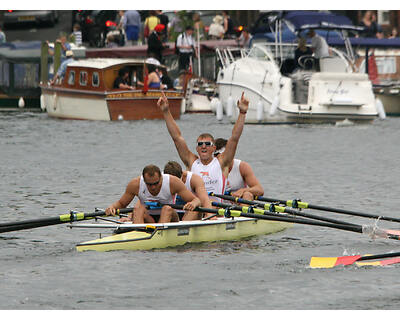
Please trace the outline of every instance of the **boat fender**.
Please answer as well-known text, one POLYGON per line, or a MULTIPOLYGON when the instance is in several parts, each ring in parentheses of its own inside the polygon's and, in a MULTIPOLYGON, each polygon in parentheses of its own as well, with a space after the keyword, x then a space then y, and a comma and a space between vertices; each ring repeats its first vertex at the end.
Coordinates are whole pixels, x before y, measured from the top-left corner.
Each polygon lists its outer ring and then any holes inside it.
POLYGON ((216 105, 216 117, 218 121, 221 121, 223 117, 223 109, 222 104, 220 100, 219 99, 216 105))
POLYGON ((264 109, 263 103, 260 99, 260 101, 258 101, 257 106, 257 116, 256 114, 257 121, 262 121, 264 116, 263 117, 264 109))
POLYGON ((24 108, 25 106, 25 102, 23 98, 24 97, 20 97, 18 103, 18 107, 20 108, 24 108))
POLYGON ((273 116, 276 112, 278 108, 280 100, 279 97, 279 95, 276 95, 270 107, 269 114, 271 116, 273 116))
POLYGON ((226 113, 228 117, 231 117, 232 115, 233 110, 233 106, 234 102, 232 96, 229 96, 227 100, 227 106, 226 113))
POLYGON ((376 99, 375 104, 376 109, 378 113, 379 118, 382 120, 384 120, 386 117, 386 115, 383 104, 380 99, 376 99))
POLYGON ((186 98, 183 98, 181 102, 181 114, 184 114, 186 111, 186 98))
POLYGON ((43 93, 40 97, 40 106, 42 110, 43 111, 45 111, 46 110, 45 99, 43 95, 43 93))
POLYGON ((216 114, 217 104, 219 99, 215 97, 211 99, 210 105, 211 111, 215 114, 216 114))

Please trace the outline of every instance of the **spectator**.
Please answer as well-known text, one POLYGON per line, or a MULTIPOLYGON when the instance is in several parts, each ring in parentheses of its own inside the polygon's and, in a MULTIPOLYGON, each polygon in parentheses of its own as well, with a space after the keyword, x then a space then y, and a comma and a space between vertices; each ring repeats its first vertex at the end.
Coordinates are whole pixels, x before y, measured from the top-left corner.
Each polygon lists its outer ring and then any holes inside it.
POLYGON ((157 16, 160 22, 160 24, 164 25, 164 30, 161 36, 161 38, 162 42, 167 42, 168 40, 168 28, 169 20, 168 16, 162 13, 162 10, 158 10, 157 12, 157 16))
POLYGON ((124 46, 127 42, 126 31, 125 33, 126 25, 126 19, 125 12, 124 10, 120 10, 118 14, 119 15, 119 19, 117 27, 117 29, 120 30, 120 34, 121 33, 123 38, 122 38, 120 43, 119 44, 120 46, 124 46))
POLYGON ((161 81, 164 86, 165 84, 165 89, 170 90, 174 89, 174 86, 172 81, 168 74, 168 73, 166 68, 162 68, 161 71, 161 81))
POLYGON ((319 60, 321 58, 330 56, 329 51, 329 47, 325 39, 317 34, 315 32, 313 29, 309 29, 311 30, 306 34, 313 40, 311 40, 311 44, 312 50, 314 54, 314 58, 316 59, 316 67, 317 71, 320 71, 320 67, 319 60))
POLYGON ((234 36, 234 32, 233 21, 230 17, 228 11, 222 11, 223 19, 224 34, 225 38, 233 38, 234 36))
POLYGON ((152 56, 162 63, 163 63, 162 51, 168 46, 164 46, 161 39, 161 35, 162 35, 165 28, 163 24, 158 24, 151 33, 148 39, 148 45, 147 54, 152 56))
MULTIPOLYGON (((66 54, 66 52, 71 50, 71 46, 69 42, 67 41, 67 37, 65 33, 60 33, 60 38, 56 40, 56 43, 61 43, 61 59, 62 61, 65 60, 66 54)), ((48 55, 54 56, 54 48, 49 47, 48 53, 50 54, 48 55)), ((49 44, 48 40, 47 43, 49 44)))
POLYGON ((177 37, 184 31, 183 24, 183 18, 182 19, 181 15, 183 16, 184 14, 184 10, 182 13, 181 11, 179 12, 175 11, 174 14, 175 14, 170 23, 168 30, 169 35, 172 41, 176 41, 177 37))
POLYGON ((106 47, 109 48, 114 48, 119 46, 119 33, 117 36, 114 32, 110 32, 107 34, 106 41, 106 47))
POLYGON ((195 42, 192 36, 193 34, 193 27, 191 26, 187 26, 185 32, 179 35, 177 39, 177 47, 179 51, 179 60, 178 64, 179 66, 179 70, 186 70, 189 68, 191 60, 192 57, 196 56, 195 46, 195 42))
POLYGON ((193 23, 195 34, 195 39, 203 39, 205 34, 205 29, 203 21, 201 19, 199 14, 198 13, 194 13, 193 15, 193 19, 194 25, 193 23), (197 34, 198 33, 200 34, 197 34))
POLYGON ((238 39, 238 43, 240 47, 246 48, 250 48, 252 37, 248 29, 249 28, 244 28, 241 33, 240 37, 238 39))
MULTIPOLYGON (((306 44, 306 39, 301 37, 298 41, 298 46, 295 51, 295 68, 297 68, 301 67, 299 63, 299 61, 303 56, 309 56, 311 57, 313 53, 311 49, 312 48, 307 47, 306 44)), ((302 62, 307 70, 311 68, 312 67, 309 62, 308 62, 301 60, 300 62, 302 62)))
POLYGON ((223 17, 219 15, 216 15, 213 19, 213 23, 210 25, 208 33, 208 37, 211 39, 223 39, 224 33, 224 28, 222 25, 223 21, 223 17))
POLYGON ((397 38, 398 36, 398 32, 397 28, 393 27, 391 31, 391 33, 388 38, 397 38))
POLYGON ((156 11, 152 10, 149 11, 149 16, 145 19, 144 26, 144 36, 146 40, 147 40, 150 35, 156 26, 156 25, 160 24, 160 21, 158 17, 157 16, 156 11))
POLYGON ((121 21, 121 25, 125 24, 125 30, 127 41, 125 42, 129 45, 136 45, 139 38, 140 22, 140 15, 137 10, 126 10, 121 21))
POLYGON ((162 84, 161 79, 162 77, 160 73, 158 65, 154 64, 148 64, 147 68, 148 68, 149 73, 147 82, 148 88, 155 89, 166 89, 166 85, 162 84))
POLYGON ((67 59, 62 62, 56 74, 52 80, 50 82, 51 85, 54 85, 57 81, 58 79, 62 79, 65 75, 67 66, 68 64, 74 61, 74 57, 73 52, 72 50, 68 50, 67 52, 66 50, 66 55, 67 59))
POLYGON ((5 43, 6 41, 6 36, 4 32, 3 33, 2 29, 0 25, 0 44, 5 43))
POLYGON ((365 31, 361 32, 361 36, 366 37, 382 38, 384 36, 383 35, 377 24, 376 20, 376 16, 373 11, 369 10, 367 10, 364 15, 362 20, 360 24, 363 28, 364 26, 364 30, 365 31))
POLYGON ((125 68, 120 69, 118 73, 118 77, 115 79, 114 84, 114 88, 116 89, 120 89, 127 90, 132 89, 134 88, 130 85, 129 84, 129 69, 125 67, 125 68))
POLYGON ((179 73, 179 77, 174 80, 173 85, 174 89, 178 90, 182 90, 184 86, 185 77, 186 73, 184 70, 181 70, 179 73))
POLYGON ((75 45, 80 46, 82 45, 82 33, 80 29, 80 25, 77 23, 75 23, 73 27, 73 31, 71 35, 72 39, 73 38, 75 45))

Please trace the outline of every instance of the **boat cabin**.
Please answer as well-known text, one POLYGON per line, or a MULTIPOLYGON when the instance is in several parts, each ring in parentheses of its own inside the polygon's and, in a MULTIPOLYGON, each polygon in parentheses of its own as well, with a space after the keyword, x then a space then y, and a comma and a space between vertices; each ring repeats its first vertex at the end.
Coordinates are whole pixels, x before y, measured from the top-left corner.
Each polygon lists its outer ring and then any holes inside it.
MULTIPOLYGON (((114 82, 117 78, 120 70, 124 68, 128 70, 129 74, 129 84, 133 86, 136 89, 142 89, 142 85, 139 83, 143 83, 145 70, 148 68, 149 64, 145 64, 145 61, 141 59, 128 59, 108 58, 104 59, 100 58, 92 59, 78 60, 68 64, 64 78, 57 82, 54 86, 59 86, 70 89, 79 90, 86 90, 103 92, 105 91, 122 90, 114 88, 114 82)), ((165 66, 159 65, 158 68, 165 68, 165 66)))

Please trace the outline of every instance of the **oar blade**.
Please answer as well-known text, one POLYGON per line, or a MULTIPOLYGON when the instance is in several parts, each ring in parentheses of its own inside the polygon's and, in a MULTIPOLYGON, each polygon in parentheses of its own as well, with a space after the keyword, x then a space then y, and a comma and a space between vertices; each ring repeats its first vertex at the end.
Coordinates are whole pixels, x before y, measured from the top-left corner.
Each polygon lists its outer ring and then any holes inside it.
POLYGON ((352 264, 356 261, 362 257, 360 255, 356 255, 354 256, 332 257, 312 257, 310 261, 310 267, 313 268, 332 268, 339 265, 348 265, 352 264))
POLYGON ((373 262, 368 261, 364 261, 356 262, 356 265, 359 266, 383 266, 395 264, 400 263, 400 258, 391 258, 393 259, 389 259, 377 261, 371 261, 373 262))

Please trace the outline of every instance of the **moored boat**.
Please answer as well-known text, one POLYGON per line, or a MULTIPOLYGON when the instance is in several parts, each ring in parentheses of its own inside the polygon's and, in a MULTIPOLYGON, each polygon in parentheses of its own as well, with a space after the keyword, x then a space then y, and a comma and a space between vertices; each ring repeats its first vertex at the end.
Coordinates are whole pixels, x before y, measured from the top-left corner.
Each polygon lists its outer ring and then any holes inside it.
POLYGON ((275 31, 275 42, 267 42, 268 38, 264 39, 260 38, 253 45, 249 52, 242 51, 238 54, 233 54, 232 50, 225 49, 218 54, 222 67, 218 75, 217 84, 220 102, 233 123, 237 116, 237 109, 232 107, 233 103, 240 95, 244 91, 251 101, 246 119, 247 123, 291 123, 314 122, 335 122, 347 119, 356 122, 371 122, 378 117, 379 104, 375 99, 371 82, 366 75, 355 72, 353 50, 344 32, 351 30, 358 31, 359 27, 353 26, 348 18, 326 13, 302 11, 294 11, 277 18, 278 25, 286 24, 297 36, 301 36, 307 30, 312 29, 316 30, 341 31, 347 50, 346 54, 332 47, 329 56, 316 60, 313 56, 305 55, 295 61, 295 53, 296 45, 281 40, 282 26, 275 31))
POLYGON ((116 234, 106 237, 81 243, 76 246, 78 251, 101 251, 124 250, 143 250, 158 249, 183 245, 187 243, 193 243, 234 240, 260 235, 275 233, 287 228, 292 224, 285 222, 261 220, 252 218, 238 217, 233 218, 220 218, 216 220, 188 221, 161 224, 155 223, 150 226, 145 224, 141 225, 126 223, 117 225, 114 223, 98 224, 94 223, 90 224, 72 224, 73 227, 106 228, 112 228, 118 230, 116 234))
MULTIPOLYGON (((136 86, 137 80, 143 82, 146 65, 145 60, 138 59, 94 58, 74 61, 68 64, 65 75, 62 81, 53 85, 48 84, 41 84, 42 94, 41 102, 42 108, 46 110, 49 116, 58 118, 92 120, 127 120, 162 119, 162 113, 155 104, 161 95, 161 89, 147 89, 136 86), (134 88, 133 90, 123 90, 113 88, 114 81, 118 75, 118 71, 123 68, 128 69, 130 82, 134 88)), ((171 113, 175 119, 180 119, 181 105, 184 92, 175 90, 166 90, 165 93, 169 100, 171 113)))

